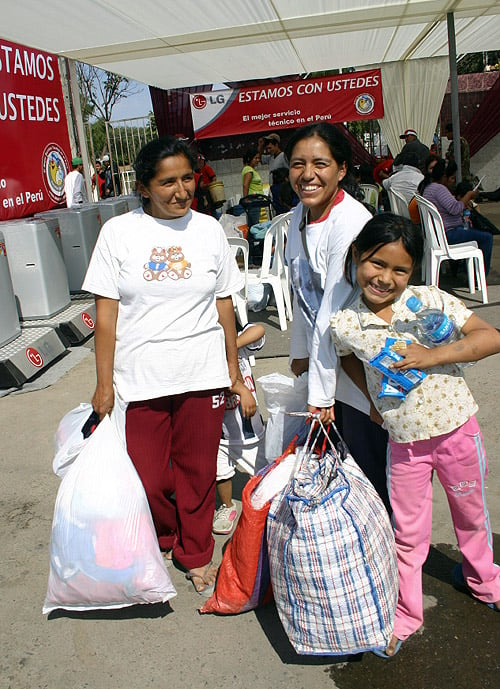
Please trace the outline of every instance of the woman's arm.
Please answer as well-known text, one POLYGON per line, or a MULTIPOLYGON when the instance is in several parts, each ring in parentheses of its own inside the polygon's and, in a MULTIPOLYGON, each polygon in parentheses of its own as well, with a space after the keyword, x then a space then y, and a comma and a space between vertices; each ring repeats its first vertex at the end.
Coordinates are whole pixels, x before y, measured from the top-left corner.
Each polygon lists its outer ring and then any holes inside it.
POLYGON ((412 367, 424 369, 443 364, 474 362, 500 352, 500 332, 495 328, 475 315, 471 315, 462 328, 463 338, 449 344, 428 348, 418 344, 408 345, 406 349, 398 352, 404 357, 403 361, 394 364, 394 368, 405 370, 412 367))
POLYGON ((340 358, 342 367, 347 374, 356 386, 357 386, 370 402, 370 419, 376 423, 381 424, 383 423, 383 419, 373 403, 368 390, 365 371, 363 364, 354 354, 352 354, 340 358))
POLYGON ((114 358, 116 339, 116 326, 118 313, 119 301, 96 295, 96 305, 95 350, 97 385, 92 400, 92 406, 101 419, 113 409, 114 403, 113 376, 114 358))
POLYGON ((249 192, 249 187, 253 176, 253 172, 247 172, 243 177, 243 196, 247 196, 249 192))
POLYGON ((237 337, 233 305, 231 296, 216 299, 216 305, 219 317, 218 319, 224 331, 227 363, 228 365, 229 374, 231 381, 231 386, 238 380, 243 383, 238 363, 237 345, 236 343, 237 337))

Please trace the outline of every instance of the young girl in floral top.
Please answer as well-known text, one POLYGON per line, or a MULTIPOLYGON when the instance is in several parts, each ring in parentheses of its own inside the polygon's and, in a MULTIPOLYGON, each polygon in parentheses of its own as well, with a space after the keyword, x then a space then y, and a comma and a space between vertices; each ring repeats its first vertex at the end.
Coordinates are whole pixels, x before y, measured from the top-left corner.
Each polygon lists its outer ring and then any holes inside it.
POLYGON ((332 337, 343 367, 371 401, 373 418, 384 424, 389 433, 388 483, 394 521, 399 577, 399 593, 393 636, 385 652, 376 653, 386 659, 398 652, 402 642, 418 629, 423 621, 422 570, 430 545, 432 518, 432 476, 435 471, 447 495, 455 531, 463 562, 454 569, 453 580, 496 611, 500 610, 500 569, 493 561, 491 526, 483 494, 487 465, 482 436, 475 417, 477 406, 463 377, 461 365, 500 352, 500 333, 465 307, 461 301, 435 287, 407 285, 413 270, 422 258, 423 242, 420 229, 402 217, 387 213, 376 216, 368 222, 350 248, 345 265, 346 278, 353 282, 353 268, 360 291, 347 307, 331 318, 332 337), (387 336, 403 342, 402 360, 393 365, 395 370, 421 369, 428 375, 405 395, 393 396, 381 395, 383 374, 368 362, 386 346, 387 336), (461 338, 451 343, 428 347, 419 332, 415 315, 406 304, 408 297, 416 295, 425 308, 439 308, 450 317, 461 332, 461 338))

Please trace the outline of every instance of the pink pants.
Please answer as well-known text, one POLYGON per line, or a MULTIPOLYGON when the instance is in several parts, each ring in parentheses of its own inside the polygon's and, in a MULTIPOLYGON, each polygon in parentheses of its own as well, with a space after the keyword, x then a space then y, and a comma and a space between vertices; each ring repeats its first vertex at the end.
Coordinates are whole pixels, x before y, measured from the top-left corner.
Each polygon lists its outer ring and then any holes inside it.
POLYGON ((423 623, 422 567, 427 557, 430 545, 432 522, 432 479, 434 470, 446 493, 459 548, 463 557, 463 575, 472 593, 482 602, 495 602, 500 600, 500 568, 494 564, 490 521, 484 495, 484 482, 487 475, 487 463, 481 432, 474 416, 462 426, 450 433, 426 440, 404 443, 390 441, 389 474, 390 499, 393 510, 399 579, 399 595, 393 635, 403 640, 416 631, 423 623))
POLYGON ((160 548, 167 550, 173 549, 174 558, 187 569, 204 566, 210 561, 213 553, 212 523, 215 506, 215 487, 217 451, 220 442, 225 400, 223 391, 213 390, 188 393, 138 402, 129 403, 126 415, 126 427, 127 449, 144 486, 151 510, 160 548))

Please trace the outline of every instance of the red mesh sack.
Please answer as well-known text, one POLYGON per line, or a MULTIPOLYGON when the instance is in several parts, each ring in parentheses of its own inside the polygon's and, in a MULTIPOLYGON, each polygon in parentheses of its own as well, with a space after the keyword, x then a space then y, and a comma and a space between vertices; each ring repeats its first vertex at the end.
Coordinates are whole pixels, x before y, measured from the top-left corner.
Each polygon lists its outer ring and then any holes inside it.
POLYGON ((255 476, 250 478, 242 492, 242 512, 233 535, 226 545, 218 574, 215 591, 200 609, 200 613, 236 614, 252 610, 273 600, 273 595, 271 585, 267 544, 267 533, 266 524, 271 500, 258 510, 252 504, 252 493, 262 481, 271 472, 287 457, 295 451, 296 438, 287 449, 275 462, 264 469, 255 476))

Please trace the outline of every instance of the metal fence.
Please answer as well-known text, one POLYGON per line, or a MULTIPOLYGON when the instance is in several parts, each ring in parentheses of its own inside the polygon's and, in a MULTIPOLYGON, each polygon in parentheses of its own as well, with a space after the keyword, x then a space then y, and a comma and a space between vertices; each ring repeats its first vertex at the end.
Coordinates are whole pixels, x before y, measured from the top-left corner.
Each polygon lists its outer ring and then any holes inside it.
MULTIPOLYGON (((118 172, 120 188, 118 186, 115 175, 113 175, 113 183, 115 195, 135 193, 135 173, 132 164, 142 146, 158 136, 156 125, 153 116, 144 116, 139 118, 115 120, 105 123, 105 132, 107 151, 113 167, 118 172)), ((92 162, 95 170, 95 163, 101 155, 95 149, 91 124, 88 123, 88 134, 89 150, 92 158, 92 162)), ((94 194, 96 201, 99 195, 98 185, 95 185, 94 194)))

